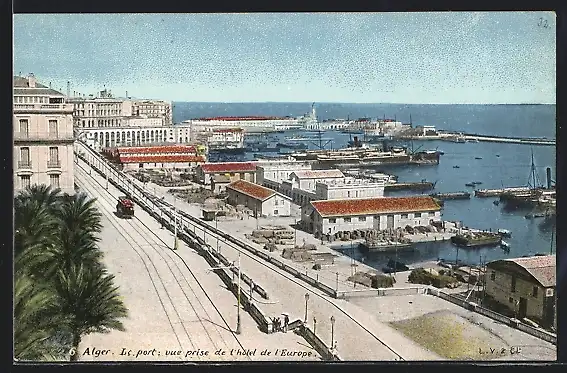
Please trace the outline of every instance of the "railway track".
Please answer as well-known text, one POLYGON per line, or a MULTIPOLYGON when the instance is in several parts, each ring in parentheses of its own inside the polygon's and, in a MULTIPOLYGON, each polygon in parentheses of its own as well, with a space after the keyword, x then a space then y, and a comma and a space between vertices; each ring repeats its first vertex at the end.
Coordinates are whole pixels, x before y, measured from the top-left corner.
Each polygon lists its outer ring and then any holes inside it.
MULTIPOLYGON (((225 238, 223 243, 262 266, 292 282, 328 304, 349 319, 389 351, 396 360, 405 360, 402 356, 388 345, 378 336, 367 328, 337 304, 324 292, 307 284, 280 268, 257 257, 249 252, 245 244, 224 233, 207 224, 202 222, 198 219, 185 213, 181 213, 186 218, 181 221, 182 225, 188 224, 193 228, 205 233, 212 237, 225 238)), ((130 189, 134 194, 136 190, 139 196, 143 196, 147 200, 152 200, 154 206, 163 211, 169 210, 173 207, 168 203, 146 191, 145 191, 131 180, 123 173, 117 170, 113 169, 117 176, 122 178, 123 185, 125 178, 132 187, 130 189), (158 207, 160 204, 164 208, 158 207)), ((101 159, 101 157, 85 145, 80 143, 83 148, 106 167, 111 168, 106 161, 101 159)))
MULTIPOLYGON (((97 180, 89 176, 81 165, 77 162, 77 183, 87 191, 96 191, 103 198, 98 200, 100 206, 111 223, 127 240, 128 244, 140 258, 153 286, 171 328, 182 351, 193 351, 204 350, 213 351, 221 348, 228 349, 237 347, 228 343, 219 330, 212 322, 210 311, 216 312, 241 349, 244 348, 214 303, 210 298, 191 269, 179 255, 171 250, 158 234, 144 235, 139 232, 148 228, 139 218, 135 217, 131 220, 118 219, 114 215, 113 205, 116 200, 97 180), (194 334, 188 332, 181 308, 188 305, 185 311, 190 310, 191 316, 197 318, 200 332, 205 334, 194 334), (177 306, 173 298, 178 298, 182 293, 184 300, 177 306), (200 292, 207 300, 206 304, 199 299, 200 292), (170 284, 172 279, 174 283, 174 288, 170 284), (184 275, 187 270, 190 276, 184 275)), ((190 322, 191 330, 196 330, 194 322, 190 322)), ((203 357, 197 354, 192 356, 202 361, 203 357)))

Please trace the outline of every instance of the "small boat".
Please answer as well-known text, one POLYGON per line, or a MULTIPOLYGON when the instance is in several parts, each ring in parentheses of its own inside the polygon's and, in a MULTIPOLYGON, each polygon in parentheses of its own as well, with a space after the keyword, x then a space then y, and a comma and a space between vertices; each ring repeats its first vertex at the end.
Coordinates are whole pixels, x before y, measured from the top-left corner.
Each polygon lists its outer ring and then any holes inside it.
POLYGON ((508 237, 512 236, 511 235, 511 231, 510 231, 506 229, 498 229, 498 231, 497 231, 500 235, 508 237))
POLYGON ((472 184, 479 185, 481 185, 483 183, 479 181, 473 181, 472 184))
POLYGON ((465 186, 469 187, 473 187, 473 189, 476 185, 477 184, 471 183, 466 183, 465 186))
POLYGON ((501 203, 500 202, 499 200, 495 200, 494 202, 493 200, 493 204, 497 206, 501 203))
POLYGON ((545 217, 545 214, 543 213, 531 213, 533 214, 529 214, 525 215, 526 220, 527 219, 531 219, 545 217))
POLYGON ((460 166, 456 165, 454 166, 452 167, 457 169, 458 168, 460 168, 460 166))
POLYGON ((505 249, 509 249, 510 248, 510 244, 507 242, 503 240, 502 240, 500 244, 501 248, 505 249))
POLYGON ((500 157, 500 155, 498 154, 496 154, 496 157, 500 157))
POLYGON ((484 158, 481 157, 475 157, 476 160, 480 160, 484 158))

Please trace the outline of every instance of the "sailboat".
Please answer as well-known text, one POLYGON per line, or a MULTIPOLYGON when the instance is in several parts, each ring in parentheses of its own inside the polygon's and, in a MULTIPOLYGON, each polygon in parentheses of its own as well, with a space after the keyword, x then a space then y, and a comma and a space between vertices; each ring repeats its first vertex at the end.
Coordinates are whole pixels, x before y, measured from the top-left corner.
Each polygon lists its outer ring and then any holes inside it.
POLYGON ((539 198, 542 194, 544 189, 540 182, 534 160, 533 150, 532 149, 531 160, 530 174, 528 178, 527 190, 517 191, 511 191, 501 194, 500 201, 506 203, 506 207, 514 207, 518 208, 523 207, 531 207, 538 203, 539 198))

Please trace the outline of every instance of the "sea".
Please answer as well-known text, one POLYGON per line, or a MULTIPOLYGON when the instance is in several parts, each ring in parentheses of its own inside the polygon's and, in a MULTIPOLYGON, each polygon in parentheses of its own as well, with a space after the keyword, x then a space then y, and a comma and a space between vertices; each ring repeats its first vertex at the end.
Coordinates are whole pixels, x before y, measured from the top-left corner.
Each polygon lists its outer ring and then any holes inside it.
MULTIPOLYGON (((493 188, 527 186, 531 178, 532 153, 536 171, 536 181, 542 185, 546 184, 546 168, 550 167, 555 181, 556 161, 556 147, 515 144, 480 142, 457 143, 440 141, 414 141, 409 145, 415 150, 439 150, 443 152, 438 166, 390 166, 377 170, 397 175, 399 182, 416 182, 424 179, 435 183, 435 189, 426 193, 467 191, 471 193, 471 200, 447 200, 442 209, 442 220, 461 221, 464 226, 488 230, 506 229, 512 232, 511 237, 504 239, 511 245, 508 253, 498 247, 470 249, 457 248, 447 241, 417 244, 414 251, 396 253, 395 257, 390 253, 364 253, 355 245, 337 245, 336 249, 377 269, 383 268, 390 258, 409 265, 439 259, 454 261, 458 260, 470 265, 474 265, 500 259, 554 253, 556 245, 555 220, 540 218, 528 219, 524 216, 531 211, 523 209, 508 211, 501 205, 494 205, 495 198, 477 198, 473 196, 473 189, 464 185, 473 181, 483 182, 477 188, 493 188)), ((556 105, 435 105, 316 103, 318 121, 329 119, 386 118, 396 119, 415 126, 432 125, 438 129, 499 136, 556 138, 556 105)), ((272 116, 300 116, 310 111, 311 103, 200 103, 176 102, 172 106, 174 123, 193 118, 216 116, 240 116, 249 115, 272 116)), ((306 142, 310 149, 316 149, 323 145, 327 148, 344 148, 354 135, 333 131, 326 131, 322 136, 327 140, 306 142)), ((296 134, 291 132, 274 135, 267 140, 274 143, 285 141, 286 137, 296 134)), ((390 192, 388 196, 416 195, 420 192, 390 192)), ((248 153, 235 160, 254 160, 254 154, 248 153)))

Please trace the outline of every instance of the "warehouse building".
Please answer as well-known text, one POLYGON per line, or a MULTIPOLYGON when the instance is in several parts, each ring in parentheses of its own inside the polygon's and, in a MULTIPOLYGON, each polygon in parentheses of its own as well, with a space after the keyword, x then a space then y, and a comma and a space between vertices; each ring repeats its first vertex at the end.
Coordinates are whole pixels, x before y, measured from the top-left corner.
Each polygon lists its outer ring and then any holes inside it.
POLYGON ((220 175, 229 177, 231 182, 239 180, 246 180, 254 183, 256 174, 256 165, 251 162, 225 162, 221 163, 207 163, 197 166, 196 171, 196 177, 199 182, 205 185, 210 185, 213 177, 220 175))
POLYGON ((228 196, 228 203, 234 206, 242 205, 251 211, 254 217, 291 216, 291 202, 290 198, 265 187, 259 185, 245 180, 238 180, 228 185, 226 189, 228 196))

